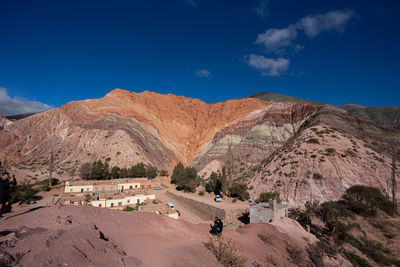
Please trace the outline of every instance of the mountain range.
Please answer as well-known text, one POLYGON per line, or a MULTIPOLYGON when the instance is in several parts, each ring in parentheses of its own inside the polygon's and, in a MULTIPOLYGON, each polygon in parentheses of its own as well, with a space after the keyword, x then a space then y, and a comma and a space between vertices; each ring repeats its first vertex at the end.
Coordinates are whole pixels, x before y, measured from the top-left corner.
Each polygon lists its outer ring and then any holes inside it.
POLYGON ((400 156, 397 150, 400 146, 399 108, 374 108, 351 105, 338 107, 320 102, 309 101, 272 93, 262 93, 244 98, 209 104, 200 100, 171 94, 161 94, 150 92, 135 93, 119 89, 115 89, 102 98, 70 102, 58 108, 14 121, 2 119, 0 135, 0 157, 6 156, 14 168, 28 170, 37 176, 46 175, 49 155, 54 152, 57 171, 61 177, 77 171, 82 163, 98 160, 106 161, 112 166, 128 167, 140 161, 170 171, 178 161, 196 168, 200 176, 207 180, 212 171, 220 171, 230 157, 233 161, 233 179, 249 185, 251 196, 255 198, 262 192, 277 191, 292 205, 300 205, 311 199, 322 201, 336 199, 350 186, 356 184, 366 184, 375 186, 390 195, 392 169, 392 159, 400 156))

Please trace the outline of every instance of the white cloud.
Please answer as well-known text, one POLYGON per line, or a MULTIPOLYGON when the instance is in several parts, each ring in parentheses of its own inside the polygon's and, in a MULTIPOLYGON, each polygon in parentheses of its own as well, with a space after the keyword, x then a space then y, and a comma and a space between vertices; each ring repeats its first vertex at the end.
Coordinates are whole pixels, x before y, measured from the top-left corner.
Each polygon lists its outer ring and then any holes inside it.
POLYGON ((184 3, 189 6, 196 7, 197 7, 197 1, 193 0, 184 0, 184 3))
POLYGON ((267 58, 261 55, 251 54, 249 56, 245 56, 245 60, 249 66, 253 67, 255 69, 259 70, 263 76, 279 76, 281 75, 288 70, 290 64, 290 60, 283 58, 279 58, 275 59, 271 58, 267 58))
POLYGON ((201 77, 208 78, 211 74, 211 72, 205 69, 203 69, 195 71, 195 75, 199 77, 201 77))
POLYGON ((11 98, 8 94, 5 88, 0 87, 0 116, 6 116, 22 114, 29 113, 36 113, 46 111, 52 109, 53 107, 36 101, 32 101, 22 98, 17 97, 11 98))
POLYGON ((265 33, 261 34, 259 34, 255 43, 260 45, 264 45, 268 53, 269 52, 275 52, 281 49, 290 45, 291 45, 292 40, 294 40, 297 36, 297 31, 295 27, 289 26, 288 28, 280 29, 268 29, 265 33))
POLYGON ((265 33, 259 34, 255 43, 264 46, 267 53, 273 52, 279 54, 283 54, 286 48, 291 47, 296 52, 305 47, 297 44, 293 44, 293 41, 297 38, 299 31, 304 31, 308 37, 314 37, 325 31, 336 31, 340 33, 344 32, 347 25, 350 20, 358 16, 353 11, 345 10, 334 10, 336 11, 331 11, 324 14, 310 15, 303 18, 296 23, 288 26, 287 28, 279 29, 268 29, 265 33))
POLYGON ((306 34, 310 37, 314 37, 324 31, 332 31, 334 30, 341 33, 345 31, 345 28, 350 19, 356 17, 356 14, 352 11, 337 10, 335 11, 331 11, 325 14, 309 15, 300 20, 297 24, 297 28, 304 30, 306 34))
POLYGON ((264 18, 268 15, 268 8, 269 0, 258 0, 258 5, 253 9, 254 11, 259 17, 264 18))

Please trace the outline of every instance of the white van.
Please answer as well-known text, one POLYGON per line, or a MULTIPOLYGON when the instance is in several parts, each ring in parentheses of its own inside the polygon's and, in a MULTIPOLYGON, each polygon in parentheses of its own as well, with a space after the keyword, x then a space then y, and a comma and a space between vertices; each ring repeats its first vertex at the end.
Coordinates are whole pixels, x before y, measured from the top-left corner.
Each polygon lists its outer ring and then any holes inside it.
POLYGON ((174 204, 169 202, 167 203, 166 203, 169 208, 174 209, 174 204))

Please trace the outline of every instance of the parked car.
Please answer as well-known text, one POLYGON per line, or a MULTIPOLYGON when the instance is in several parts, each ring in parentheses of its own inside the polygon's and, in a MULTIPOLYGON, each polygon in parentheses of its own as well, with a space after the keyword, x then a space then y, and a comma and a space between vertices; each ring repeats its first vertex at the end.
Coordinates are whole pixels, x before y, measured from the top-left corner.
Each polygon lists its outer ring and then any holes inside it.
POLYGON ((23 204, 27 205, 28 204, 34 204, 37 202, 34 200, 25 200, 27 201, 20 202, 19 205, 23 204))
POLYGON ((156 188, 155 186, 155 190, 162 190, 162 187, 157 186, 156 188))
POLYGON ((169 202, 165 204, 169 207, 169 208, 174 209, 174 204, 169 202))
POLYGON ((215 199, 214 197, 215 201, 216 202, 222 202, 222 197, 219 195, 215 195, 215 199))

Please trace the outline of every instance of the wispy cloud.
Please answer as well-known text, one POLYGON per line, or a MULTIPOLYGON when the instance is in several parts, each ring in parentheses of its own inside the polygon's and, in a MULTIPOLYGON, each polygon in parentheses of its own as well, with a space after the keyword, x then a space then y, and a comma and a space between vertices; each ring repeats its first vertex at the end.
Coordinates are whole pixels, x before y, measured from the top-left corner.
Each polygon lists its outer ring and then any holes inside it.
POLYGON ((19 97, 15 97, 11 98, 8 94, 7 89, 0 87, 0 116, 6 116, 22 114, 29 113, 36 113, 46 111, 52 109, 53 107, 36 101, 32 101, 19 97))
MULTIPOLYGON (((304 46, 297 43, 295 41, 302 32, 304 36, 312 38, 315 37, 323 32, 334 32, 343 33, 345 30, 350 20, 359 17, 356 13, 350 10, 335 10, 323 14, 309 15, 301 19, 297 22, 281 29, 273 28, 268 29, 263 33, 258 35, 255 44, 263 46, 266 54, 276 54, 281 57, 277 58, 265 57, 261 55, 251 54, 244 57, 245 60, 248 65, 260 71, 263 76, 279 76, 285 73, 289 68, 290 60, 282 57, 287 51, 289 49, 294 52, 298 52, 304 49, 304 46)), ((268 4, 268 1, 263 2, 261 1, 260 3, 268 4)), ((260 11, 259 9, 260 14, 265 14, 260 11)))
POLYGON ((340 33, 344 32, 349 21, 357 16, 353 11, 347 10, 334 10, 336 11, 331 11, 324 14, 309 15, 301 19, 296 23, 282 29, 269 29, 264 33, 258 35, 255 43, 259 45, 263 45, 268 53, 274 52, 278 54, 284 53, 287 47, 291 47, 296 51, 299 46, 292 43, 297 38, 299 31, 304 31, 307 36, 314 37, 323 32, 331 31, 335 31, 340 33))
POLYGON ((184 0, 184 4, 188 6, 197 7, 197 1, 195 0, 184 0))
POLYGON ((253 68, 259 70, 263 76, 279 76, 286 72, 288 69, 290 64, 290 60, 283 58, 279 58, 275 59, 271 58, 267 58, 261 55, 251 54, 249 56, 245 56, 244 58, 247 64, 253 68))
POLYGON ((270 0, 258 0, 257 6, 253 9, 256 14, 261 18, 263 18, 267 17, 268 13, 268 5, 270 0))
POLYGON ((268 29, 265 33, 261 34, 259 34, 255 43, 260 45, 264 45, 268 53, 269 52, 277 52, 281 49, 283 48, 291 45, 293 40, 297 37, 297 31, 296 27, 290 26, 289 27, 282 29, 268 29))
POLYGON ((205 69, 203 69, 195 71, 195 75, 199 77, 206 78, 208 78, 211 74, 211 72, 205 69))

